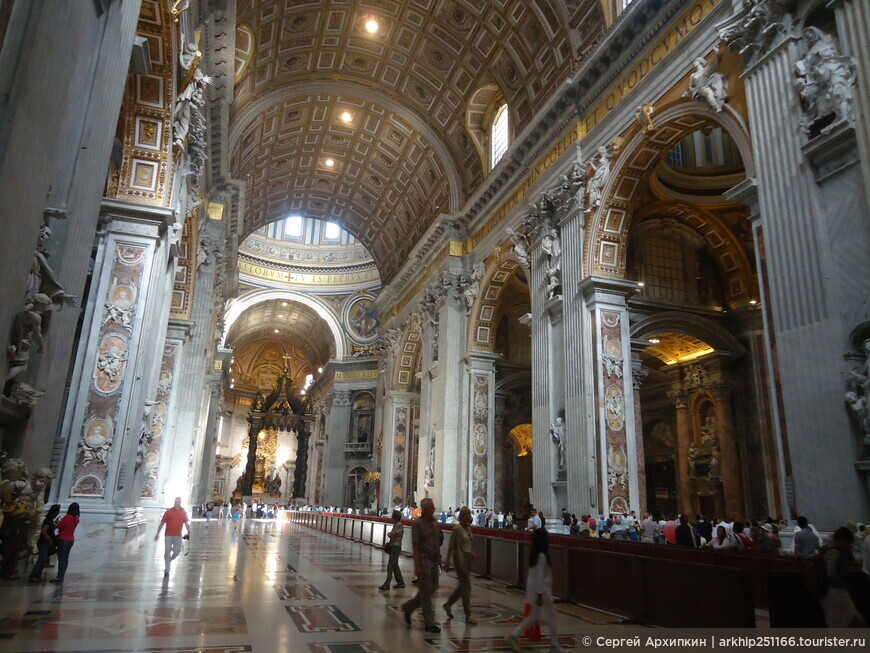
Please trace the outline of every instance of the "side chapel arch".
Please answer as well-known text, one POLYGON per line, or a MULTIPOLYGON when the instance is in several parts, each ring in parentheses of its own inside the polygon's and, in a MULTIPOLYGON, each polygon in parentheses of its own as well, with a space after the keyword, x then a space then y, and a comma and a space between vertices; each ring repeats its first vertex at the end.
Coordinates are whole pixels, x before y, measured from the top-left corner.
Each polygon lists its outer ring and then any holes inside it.
POLYGON ((682 138, 699 129, 710 127, 720 127, 727 131, 740 152, 748 179, 756 175, 749 136, 744 121, 728 107, 721 113, 712 112, 695 100, 679 100, 666 105, 652 114, 652 129, 646 133, 638 123, 628 133, 625 144, 612 166, 602 197, 601 205, 592 216, 586 248, 586 271, 587 275, 621 278, 625 275, 629 231, 637 217, 639 190, 661 160, 682 138))
POLYGON ((415 384, 415 375, 419 367, 422 341, 422 330, 419 323, 413 319, 409 319, 404 326, 399 339, 399 347, 396 355, 391 389, 407 391, 413 391, 415 384))
POLYGON ((495 348, 496 320, 499 317, 496 312, 502 291, 506 288, 512 276, 521 269, 521 265, 512 255, 504 254, 491 262, 481 282, 481 290, 472 307, 468 320, 467 345, 470 350, 493 352, 495 348))

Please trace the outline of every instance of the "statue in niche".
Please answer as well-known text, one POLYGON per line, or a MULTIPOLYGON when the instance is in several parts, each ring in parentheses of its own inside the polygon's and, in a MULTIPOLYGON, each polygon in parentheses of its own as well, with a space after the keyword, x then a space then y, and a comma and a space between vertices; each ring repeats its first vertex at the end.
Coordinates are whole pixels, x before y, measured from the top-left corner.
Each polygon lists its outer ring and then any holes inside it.
POLYGON ((870 337, 862 342, 862 352, 865 357, 865 362, 861 368, 849 371, 849 389, 845 395, 846 403, 861 427, 865 437, 870 436, 870 410, 868 410, 868 399, 870 399, 870 337))
POLYGON ((604 189, 610 174, 610 167, 613 154, 612 149, 603 145, 598 148, 597 156, 589 163, 594 173, 587 184, 587 192, 589 200, 589 205, 585 212, 590 213, 599 207, 603 196, 604 189))
POLYGON ((562 472, 565 468, 565 426, 564 419, 559 415, 551 424, 550 432, 551 436, 556 444, 557 450, 557 470, 562 472))
POLYGON ((706 416, 705 423, 700 429, 702 450, 707 453, 711 452, 718 442, 716 432, 716 420, 715 416, 706 416))
POLYGON ((708 66, 705 57, 697 57, 693 63, 695 70, 690 77, 689 88, 683 95, 703 102, 712 110, 718 113, 722 111, 728 99, 728 80, 722 72, 714 72, 721 61, 721 54, 718 46, 716 47, 714 62, 708 66))
POLYGON ((558 231, 554 228, 549 228, 542 237, 541 244, 542 250, 547 256, 547 266, 545 271, 547 276, 547 288, 548 296, 551 300, 561 288, 561 281, 560 277, 561 267, 561 245, 558 231))
POLYGON ((803 37, 809 47, 807 54, 795 63, 794 72, 796 78, 795 87, 801 99, 803 110, 800 121, 801 126, 807 136, 813 136, 813 130, 818 122, 833 116, 832 120, 819 131, 823 134, 829 133, 838 125, 845 122, 851 123, 855 121, 852 106, 853 96, 852 87, 857 81, 857 67, 853 58, 841 54, 836 38, 815 27, 807 27, 803 32, 803 37))
POLYGON ((530 265, 530 244, 527 236, 519 231, 509 228, 506 231, 513 245, 513 252, 523 265, 528 268, 530 265))

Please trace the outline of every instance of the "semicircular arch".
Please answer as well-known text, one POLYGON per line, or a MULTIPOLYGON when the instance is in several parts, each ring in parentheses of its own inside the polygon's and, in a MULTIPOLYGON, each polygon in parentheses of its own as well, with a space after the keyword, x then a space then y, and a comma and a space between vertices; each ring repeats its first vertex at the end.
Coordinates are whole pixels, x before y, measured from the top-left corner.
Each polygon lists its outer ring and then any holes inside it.
POLYGON ((245 311, 263 302, 279 300, 300 303, 314 310, 320 318, 324 320, 332 333, 335 344, 335 359, 340 360, 345 357, 347 349, 341 325, 337 317, 326 304, 308 294, 281 289, 283 290, 265 290, 250 293, 234 301, 226 310, 225 321, 221 339, 221 347, 226 346, 226 339, 233 325, 245 311))
POLYGON ((668 311, 654 314, 640 320, 631 326, 630 337, 634 340, 648 340, 656 335, 663 333, 677 333, 684 334, 701 341, 717 352, 724 353, 737 357, 742 356, 746 351, 742 344, 730 333, 726 329, 707 318, 690 313, 679 311, 668 311))
POLYGON ((637 211, 632 221, 635 228, 650 218, 660 218, 671 219, 687 227, 701 238, 706 248, 712 256, 725 282, 725 290, 730 309, 750 301, 750 296, 756 289, 756 282, 752 273, 752 265, 746 252, 733 232, 712 212, 696 206, 666 201, 660 201, 648 205, 637 211))
POLYGON ((490 264, 481 282, 481 289, 472 306, 467 329, 467 344, 469 349, 488 351, 494 351, 495 344, 496 316, 497 305, 503 291, 508 285, 511 278, 522 266, 513 256, 506 255, 499 258, 495 258, 490 264))
POLYGON ((591 216, 585 256, 587 275, 622 278, 625 273, 628 234, 635 215, 644 181, 664 156, 686 135, 706 127, 721 127, 727 131, 740 152, 748 178, 756 174, 750 139, 744 121, 729 106, 721 113, 712 112, 704 105, 694 100, 682 99, 668 104, 652 114, 652 128, 646 132, 639 124, 634 125, 626 138, 628 144, 621 148, 604 188, 600 205, 591 216))
POLYGON ((419 365, 419 359, 421 354, 422 338, 422 332, 419 322, 409 318, 403 327, 399 340, 399 344, 395 359, 393 378, 393 389, 409 391, 413 388, 416 372, 419 365))

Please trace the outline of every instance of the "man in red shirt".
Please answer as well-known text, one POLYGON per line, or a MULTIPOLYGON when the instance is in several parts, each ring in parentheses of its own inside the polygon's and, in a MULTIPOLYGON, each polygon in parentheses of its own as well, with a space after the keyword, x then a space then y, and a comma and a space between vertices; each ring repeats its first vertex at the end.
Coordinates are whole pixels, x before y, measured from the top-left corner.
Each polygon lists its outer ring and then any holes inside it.
POLYGON ((166 511, 162 518, 154 541, 158 541, 160 533, 164 526, 166 526, 165 541, 165 549, 164 558, 165 562, 164 577, 169 575, 171 561, 175 559, 181 553, 182 545, 182 525, 186 528, 188 539, 190 534, 189 521, 186 512, 181 506, 181 497, 175 497, 174 506, 166 511))

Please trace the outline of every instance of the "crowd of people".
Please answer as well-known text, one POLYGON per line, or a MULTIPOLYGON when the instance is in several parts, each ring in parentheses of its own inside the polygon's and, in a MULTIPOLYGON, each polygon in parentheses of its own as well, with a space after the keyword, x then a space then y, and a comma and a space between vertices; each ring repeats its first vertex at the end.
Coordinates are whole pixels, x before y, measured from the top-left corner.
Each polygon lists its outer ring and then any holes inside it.
MULTIPOLYGON (((439 633, 440 629, 436 622, 433 598, 438 588, 441 569, 446 573, 455 569, 458 585, 442 606, 449 620, 454 619, 453 606, 461 602, 467 625, 474 625, 478 623, 471 611, 471 567, 474 560, 472 521, 477 516, 467 507, 442 512, 439 519, 435 519, 435 507, 431 498, 421 500, 419 508, 413 506, 410 511, 394 509, 391 516, 394 524, 388 535, 389 562, 387 581, 378 589, 388 590, 394 572, 397 580, 396 588, 405 587, 398 565, 398 558, 404 533, 403 520, 406 513, 414 520, 411 529, 416 590, 415 596, 401 605, 406 624, 411 627, 413 614, 418 608, 422 610, 425 632, 439 633), (445 533, 439 526, 439 522, 444 523, 449 519, 457 525, 451 530, 446 560, 442 560, 441 553, 445 533)), ((552 563, 549 551, 548 531, 542 525, 533 532, 526 587, 526 615, 506 638, 512 649, 519 651, 518 638, 528 632, 529 628, 538 623, 543 612, 548 622, 551 653, 559 653, 555 607, 552 591, 552 563)))

